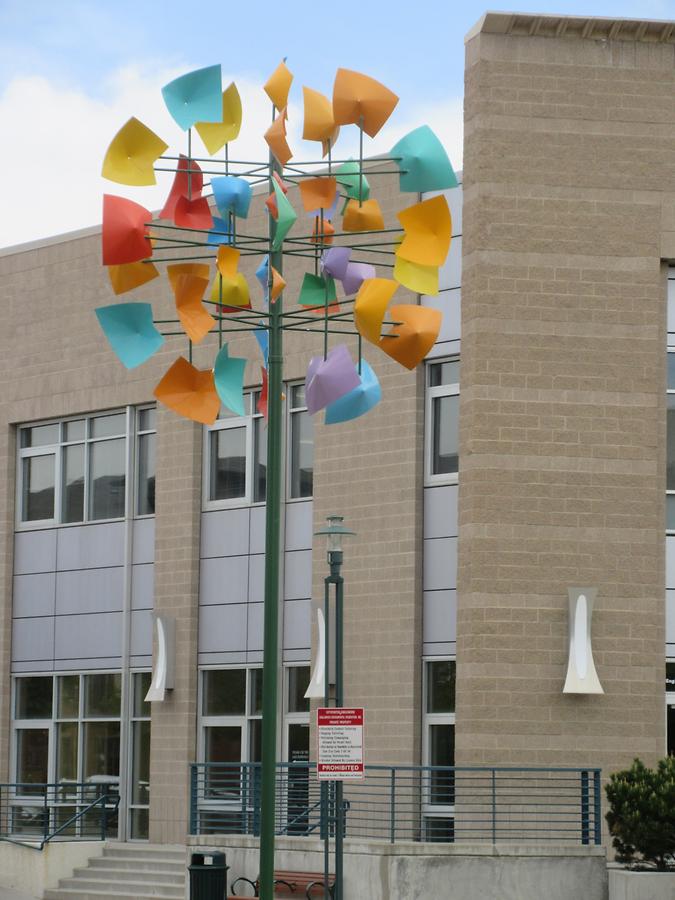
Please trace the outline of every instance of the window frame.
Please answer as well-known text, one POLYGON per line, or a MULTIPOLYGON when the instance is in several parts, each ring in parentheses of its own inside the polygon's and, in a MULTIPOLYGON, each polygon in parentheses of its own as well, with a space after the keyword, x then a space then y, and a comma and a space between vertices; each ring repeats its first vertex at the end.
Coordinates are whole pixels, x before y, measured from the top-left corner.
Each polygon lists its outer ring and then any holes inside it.
MULTIPOLYGON (((431 748, 430 729, 431 725, 450 725, 456 730, 456 711, 441 713, 428 713, 429 685, 429 664, 439 662, 454 662, 456 668, 456 657, 452 655, 424 657, 422 661, 423 670, 422 675, 422 766, 431 766, 430 757, 431 748)), ((422 791, 421 806, 421 814, 424 833, 426 833, 428 819, 455 819, 455 805, 432 803, 430 797, 430 785, 426 782, 422 791)))
POLYGON ((253 504, 253 432, 254 434, 252 407, 255 389, 245 391, 245 412, 244 416, 229 415, 224 417, 219 417, 213 425, 204 427, 203 450, 202 507, 204 511, 245 507, 259 504, 253 504), (211 435, 217 432, 237 428, 245 428, 245 491, 244 496, 227 499, 210 499, 212 461, 211 456, 211 435))
MULTIPOLYGON (((314 423, 313 417, 308 412, 306 400, 304 406, 294 406, 292 402, 293 388, 304 385, 304 381, 291 381, 286 384, 286 439, 284 443, 286 455, 286 501, 290 503, 306 502, 313 500, 314 492, 314 455, 312 461, 312 492, 309 496, 299 497, 292 496, 293 474, 293 417, 304 412, 308 414, 313 427, 314 423)), ((314 433, 313 435, 313 447, 314 445, 314 433)))
MULTIPOLYGON (((155 517, 155 512, 151 513, 139 513, 140 471, 140 452, 141 442, 140 438, 146 435, 154 434, 156 439, 157 432, 156 414, 157 408, 155 404, 144 404, 134 408, 133 445, 133 463, 134 467, 133 476, 134 485, 133 496, 133 519, 147 519, 155 517), (140 429, 140 425, 141 413, 148 410, 155 410, 155 426, 151 429, 140 429)), ((156 489, 156 477, 157 469, 155 456, 155 491, 156 489)), ((155 453, 156 451, 156 440, 155 441, 155 453)))
POLYGON ((15 531, 31 531, 54 527, 63 528, 119 522, 129 518, 152 518, 155 513, 138 514, 139 466, 139 436, 156 432, 156 428, 138 432, 141 411, 157 408, 155 403, 147 403, 133 406, 100 410, 74 415, 20 423, 15 426, 16 438, 15 499, 15 531), (124 456, 125 494, 124 511, 121 516, 102 518, 92 518, 90 512, 91 497, 90 490, 90 449, 94 444, 121 439, 125 441, 124 456), (54 456, 54 514, 52 518, 28 521, 22 519, 23 509, 24 459, 41 456, 54 456), (63 521, 65 448, 79 446, 84 447, 83 474, 83 503, 82 518, 72 522, 63 521), (58 442, 35 447, 21 448, 21 435, 23 430, 55 424, 60 429, 58 442), (125 425, 123 433, 102 437, 93 437, 91 423, 95 419, 111 415, 125 415, 125 425), (65 428, 69 422, 84 421, 85 434, 81 439, 65 440, 65 428), (126 487, 131 479, 133 483, 133 499, 132 510, 128 508, 126 487))
POLYGON ((425 486, 444 484, 458 484, 458 473, 433 473, 433 419, 434 399, 460 395, 460 383, 446 384, 432 387, 430 383, 432 367, 444 363, 455 362, 460 363, 460 357, 458 353, 442 358, 435 358, 427 362, 425 366, 425 416, 424 439, 424 482, 425 486))
MULTIPOLYGON (((668 354, 672 354, 675 355, 675 346, 671 345, 667 345, 666 368, 666 414, 668 417, 668 397, 671 396, 675 397, 675 387, 671 389, 668 385, 668 354)), ((666 535, 675 535, 675 527, 671 528, 668 527, 668 506, 669 498, 673 496, 675 503, 675 489, 669 490, 666 483, 666 488, 665 492, 666 496, 666 504, 665 529, 666 535)), ((666 443, 666 453, 668 453, 667 441, 666 443)), ((667 421, 666 423, 666 431, 667 429, 667 421)))

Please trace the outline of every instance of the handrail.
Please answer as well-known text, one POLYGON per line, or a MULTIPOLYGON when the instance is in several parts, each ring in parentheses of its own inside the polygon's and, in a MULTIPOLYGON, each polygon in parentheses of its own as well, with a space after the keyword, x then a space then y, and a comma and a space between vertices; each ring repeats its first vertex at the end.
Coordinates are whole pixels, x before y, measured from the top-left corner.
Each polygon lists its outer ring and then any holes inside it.
MULTIPOLYGON (((4 802, 5 815, 11 814, 13 810, 28 806, 34 807, 42 813, 42 835, 34 840, 22 840, 12 834, 11 830, 6 833, 0 832, 0 841, 26 847, 41 852, 47 844, 83 819, 96 808, 100 808, 100 817, 97 832, 98 839, 105 840, 106 836, 108 816, 119 808, 120 798, 119 793, 111 790, 111 785, 93 782, 51 783, 13 783, 1 782, 0 787, 0 797, 4 802), (67 808, 74 805, 80 807, 66 820, 50 831, 49 826, 53 810, 67 808), (97 791, 94 799, 86 803, 85 794, 97 791)), ((79 835, 68 836, 72 839, 92 839, 92 835, 88 834, 83 838, 79 835)))

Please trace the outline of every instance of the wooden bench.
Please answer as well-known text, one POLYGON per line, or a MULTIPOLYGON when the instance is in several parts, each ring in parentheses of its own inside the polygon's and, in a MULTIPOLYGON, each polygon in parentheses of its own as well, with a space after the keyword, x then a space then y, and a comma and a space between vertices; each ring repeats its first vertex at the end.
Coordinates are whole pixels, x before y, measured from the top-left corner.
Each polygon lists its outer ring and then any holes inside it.
MULTIPOLYGON (((281 870, 274 870, 275 897, 311 898, 324 898, 324 872, 304 872, 281 870)), ((247 895, 239 895, 234 888, 241 882, 249 885, 254 893, 248 896, 259 897, 259 879, 252 881, 244 877, 239 877, 231 884, 231 892, 227 900, 242 900, 247 895)), ((335 878, 334 874, 329 874, 328 879, 329 894, 332 895, 335 878)))

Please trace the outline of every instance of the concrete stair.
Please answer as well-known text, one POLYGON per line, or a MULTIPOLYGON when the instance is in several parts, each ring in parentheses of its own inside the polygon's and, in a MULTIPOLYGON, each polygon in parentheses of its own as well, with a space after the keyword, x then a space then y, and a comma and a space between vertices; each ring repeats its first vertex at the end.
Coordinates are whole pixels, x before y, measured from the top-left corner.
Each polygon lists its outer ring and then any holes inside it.
POLYGON ((184 847, 153 845, 138 843, 110 843, 105 846, 103 856, 90 859, 87 867, 76 869, 71 878, 61 879, 58 888, 44 892, 44 900, 142 900, 147 897, 156 900, 184 900, 186 886, 186 856, 184 847))

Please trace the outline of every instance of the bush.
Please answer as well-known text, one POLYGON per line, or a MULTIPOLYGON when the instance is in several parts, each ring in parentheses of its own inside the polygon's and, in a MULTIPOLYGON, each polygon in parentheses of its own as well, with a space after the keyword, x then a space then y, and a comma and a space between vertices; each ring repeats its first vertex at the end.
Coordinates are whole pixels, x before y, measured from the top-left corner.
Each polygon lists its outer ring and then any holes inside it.
POLYGON ((612 774, 605 789, 610 807, 606 817, 618 861, 627 864, 635 865, 641 862, 656 866, 660 871, 675 866, 675 757, 671 756, 659 761, 656 769, 647 768, 639 759, 635 759, 630 769, 612 774))

